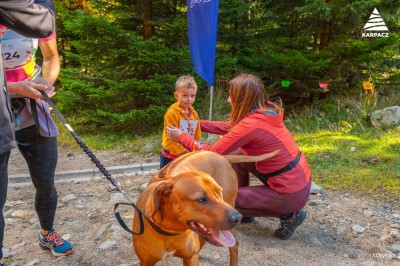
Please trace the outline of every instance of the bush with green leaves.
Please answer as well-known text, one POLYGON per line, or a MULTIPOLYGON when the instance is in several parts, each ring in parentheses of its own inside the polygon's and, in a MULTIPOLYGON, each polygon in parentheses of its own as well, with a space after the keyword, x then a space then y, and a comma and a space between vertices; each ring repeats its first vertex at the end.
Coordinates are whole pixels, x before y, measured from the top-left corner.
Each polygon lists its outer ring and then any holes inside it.
MULTIPOLYGON (((400 6, 392 1, 353 1, 349 3, 339 0, 323 1, 304 0, 288 1, 257 0, 253 1, 225 0, 220 2, 215 74, 217 91, 219 80, 228 80, 242 72, 248 72, 259 76, 266 82, 268 95, 281 97, 288 113, 315 104, 321 99, 348 94, 358 95, 362 90, 361 82, 368 80, 377 83, 377 89, 387 89, 385 84, 400 82, 400 39, 399 28, 400 6), (363 27, 374 8, 378 8, 390 32, 389 38, 362 38, 363 27), (329 91, 325 92, 319 88, 319 81, 329 81, 329 91), (282 88, 281 80, 291 80, 290 88, 282 88)), ((56 2, 58 12, 57 33, 60 53, 62 57, 62 69, 55 99, 63 112, 75 125, 91 130, 128 131, 134 134, 144 134, 162 129, 162 115, 170 104, 174 102, 173 94, 174 84, 178 76, 188 74, 195 76, 199 86, 195 107, 203 118, 207 118, 209 109, 209 86, 194 73, 189 50, 187 27, 186 0, 174 0, 129 1, 125 0, 105 1, 66 1, 60 0, 56 2), (150 24, 151 34, 145 38, 145 21, 150 24), (150 7, 150 13, 142 11, 150 7)))

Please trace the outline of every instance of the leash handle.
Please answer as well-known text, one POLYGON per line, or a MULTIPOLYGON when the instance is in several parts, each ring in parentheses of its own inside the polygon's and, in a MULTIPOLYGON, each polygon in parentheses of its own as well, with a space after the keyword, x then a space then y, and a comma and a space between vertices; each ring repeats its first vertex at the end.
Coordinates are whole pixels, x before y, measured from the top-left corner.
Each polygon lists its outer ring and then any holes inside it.
POLYGON ((114 213, 117 220, 121 227, 126 231, 132 234, 139 235, 143 234, 144 230, 144 226, 142 214, 138 209, 136 205, 129 203, 116 203, 114 206, 114 213), (140 228, 138 233, 131 231, 125 223, 121 217, 120 213, 117 210, 117 209, 119 205, 129 205, 131 206, 138 212, 139 216, 140 228))
POLYGON ((114 213, 117 220, 121 227, 126 231, 132 234, 139 235, 140 235, 144 232, 144 228, 143 217, 144 216, 151 226, 152 226, 154 230, 160 234, 168 236, 175 236, 179 234, 177 234, 171 233, 163 230, 159 227, 154 224, 148 217, 143 214, 142 213, 135 204, 127 203, 116 203, 114 206, 114 213), (117 209, 119 205, 130 205, 138 212, 139 216, 140 228, 138 233, 131 231, 125 223, 121 217, 120 213, 117 209))

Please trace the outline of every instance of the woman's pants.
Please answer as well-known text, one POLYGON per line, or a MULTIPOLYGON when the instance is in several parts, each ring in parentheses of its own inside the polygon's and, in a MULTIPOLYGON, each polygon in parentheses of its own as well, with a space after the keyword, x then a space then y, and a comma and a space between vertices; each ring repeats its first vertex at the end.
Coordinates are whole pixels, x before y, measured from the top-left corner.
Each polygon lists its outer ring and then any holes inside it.
POLYGON ((237 164, 232 164, 233 169, 237 172, 239 188, 235 204, 235 208, 245 217, 253 216, 258 217, 266 216, 267 217, 276 217, 281 218, 300 210, 305 206, 309 199, 311 186, 311 182, 304 188, 299 191, 293 193, 283 194, 278 193, 270 188, 268 185, 261 185, 249 186, 249 172, 261 179, 262 173, 258 172, 254 163, 239 163, 237 164))
POLYGON ((58 152, 57 137, 47 137, 39 136, 35 141, 36 129, 35 125, 18 131, 17 140, 25 143, 32 141, 34 142, 27 146, 18 145, 19 150, 27 162, 31 178, 36 190, 34 206, 39 219, 42 230, 49 230, 53 228, 54 219, 57 206, 57 193, 54 182, 55 170, 58 158, 58 152))

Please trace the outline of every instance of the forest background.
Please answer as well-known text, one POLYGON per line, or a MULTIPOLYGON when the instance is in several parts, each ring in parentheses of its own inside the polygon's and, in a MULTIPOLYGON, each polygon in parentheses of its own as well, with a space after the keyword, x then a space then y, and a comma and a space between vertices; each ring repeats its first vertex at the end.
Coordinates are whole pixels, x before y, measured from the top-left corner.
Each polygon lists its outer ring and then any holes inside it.
MULTIPOLYGON (((219 20, 216 53, 213 120, 226 119, 230 109, 227 103, 227 82, 238 73, 249 72, 262 78, 271 99, 281 98, 286 112, 286 123, 313 167, 313 177, 327 188, 359 189, 371 193, 394 195, 400 193, 400 159, 398 153, 400 146, 399 130, 376 130, 369 124, 369 116, 375 109, 400 104, 400 5, 398 0, 252 0, 220 0, 219 20), (364 26, 376 7, 388 28, 389 37, 362 37, 364 26), (366 81, 374 82, 374 90, 365 90, 362 84, 366 81), (361 152, 350 157, 348 151, 356 148, 361 152), (320 88, 319 82, 328 82, 328 90, 320 88), (283 86, 282 81, 290 81, 289 87, 283 86)), ((62 61, 61 73, 57 85, 56 103, 73 128, 91 145, 106 147, 108 143, 115 148, 117 144, 134 149, 145 145, 142 138, 153 139, 160 143, 164 112, 173 102, 174 83, 179 75, 188 74, 195 76, 199 89, 194 107, 203 119, 208 119, 210 98, 209 87, 193 70, 188 41, 186 0, 55 0, 57 11, 57 40, 62 61)), ((155 155, 160 146, 154 148, 155 155)))
MULTIPOLYGON (((362 92, 362 82, 371 79, 379 91, 398 85, 400 77, 400 5, 398 1, 289 0, 279 1, 257 0, 253 1, 233 0, 221 0, 220 5, 215 74, 215 91, 226 90, 225 83, 239 72, 249 72, 262 78, 271 96, 281 96, 288 113, 332 94, 362 92), (389 38, 362 38, 363 28, 374 8, 377 8, 389 30, 389 38), (329 81, 329 91, 325 92, 319 88, 319 81, 329 81), (292 81, 288 88, 282 87, 281 80, 292 81)), ((188 45, 186 0, 99 0, 93 1, 55 0, 58 12, 57 23, 57 32, 59 48, 62 59, 62 67, 56 98, 59 107, 66 116, 73 119, 74 126, 95 132, 102 130, 141 135, 160 130, 166 108, 173 103, 174 83, 179 75, 190 74, 196 76, 199 87, 195 108, 199 110, 203 118, 207 118, 209 86, 194 73, 188 45)))

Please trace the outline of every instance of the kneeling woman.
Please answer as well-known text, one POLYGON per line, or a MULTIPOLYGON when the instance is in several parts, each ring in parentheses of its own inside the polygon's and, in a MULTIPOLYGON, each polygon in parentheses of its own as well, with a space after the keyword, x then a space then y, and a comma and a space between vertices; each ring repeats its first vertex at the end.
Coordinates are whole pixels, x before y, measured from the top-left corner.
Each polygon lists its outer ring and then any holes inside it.
POLYGON ((255 163, 241 163, 232 165, 237 174, 239 189, 235 205, 244 217, 241 222, 252 222, 257 217, 275 217, 280 218, 280 226, 275 232, 275 236, 281 239, 287 239, 292 236, 295 230, 306 218, 306 212, 302 209, 306 204, 310 196, 311 178, 310 169, 304 154, 300 152, 298 147, 283 121, 283 109, 279 106, 268 101, 262 81, 258 77, 248 74, 241 74, 230 81, 228 102, 230 102, 232 109, 228 122, 211 121, 201 120, 201 131, 209 133, 223 135, 217 142, 211 145, 196 141, 192 137, 172 125, 167 128, 168 138, 177 141, 191 151, 200 150, 207 150, 222 154, 233 154, 258 155, 272 152, 279 149, 280 153, 274 157, 267 160, 255 163), (263 184, 250 186, 249 181, 249 172, 257 177, 263 184))

